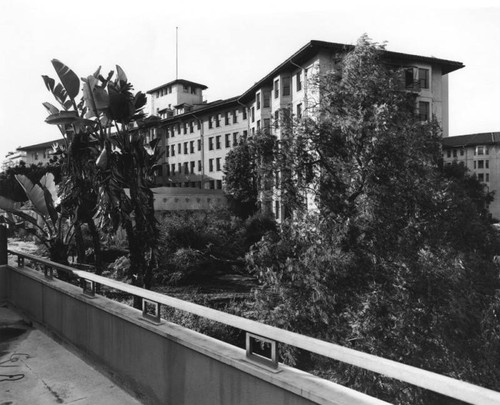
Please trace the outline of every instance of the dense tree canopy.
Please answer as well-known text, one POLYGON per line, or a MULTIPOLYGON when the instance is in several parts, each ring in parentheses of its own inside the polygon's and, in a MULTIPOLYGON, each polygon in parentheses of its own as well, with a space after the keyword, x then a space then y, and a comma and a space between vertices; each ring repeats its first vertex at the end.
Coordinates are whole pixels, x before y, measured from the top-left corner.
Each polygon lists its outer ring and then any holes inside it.
MULTIPOLYGON (((498 240, 490 225, 485 207, 490 197, 476 179, 454 167, 441 168, 440 130, 437 121, 422 122, 415 111, 416 95, 401 88, 401 71, 386 67, 380 58, 383 48, 363 36, 332 72, 317 78, 321 99, 313 114, 283 134, 276 164, 291 174, 283 177, 286 201, 294 207, 294 215, 282 224, 281 232, 263 238, 247 257, 248 264, 262 282, 257 298, 262 321, 416 366, 498 389, 500 373, 491 354, 500 350, 498 329, 492 328, 499 304, 495 294, 498 289, 498 269, 491 260, 498 249, 498 240), (307 212, 302 202, 305 195, 313 196, 318 208, 317 212, 307 212)), ((284 350, 285 360, 317 371, 336 380, 392 402, 408 404, 446 403, 444 399, 352 368, 305 357, 303 353, 284 350)))

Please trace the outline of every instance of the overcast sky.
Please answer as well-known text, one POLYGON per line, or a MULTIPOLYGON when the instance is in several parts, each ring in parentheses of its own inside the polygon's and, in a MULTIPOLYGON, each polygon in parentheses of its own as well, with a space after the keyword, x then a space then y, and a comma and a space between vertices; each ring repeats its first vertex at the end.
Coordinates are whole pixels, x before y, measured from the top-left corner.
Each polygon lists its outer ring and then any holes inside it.
POLYGON ((312 39, 352 44, 365 32, 376 42, 386 42, 388 50, 459 61, 465 64, 465 68, 450 74, 450 136, 479 132, 500 131, 499 97, 500 91, 500 7, 495 0, 455 1, 426 0, 410 1, 369 0, 281 1, 257 0, 245 1, 197 0, 183 1, 153 0, 132 1, 128 0, 71 2, 67 0, 0 0, 0 159, 18 147, 57 139, 59 135, 57 128, 44 123, 46 113, 41 102, 53 101, 40 78, 44 73, 56 78, 50 61, 55 58, 61 60, 82 77, 93 73, 100 64, 106 73, 117 64, 124 69, 136 90, 145 91, 175 79, 175 30, 179 26, 179 77, 208 85, 205 97, 209 102, 238 95, 312 39))

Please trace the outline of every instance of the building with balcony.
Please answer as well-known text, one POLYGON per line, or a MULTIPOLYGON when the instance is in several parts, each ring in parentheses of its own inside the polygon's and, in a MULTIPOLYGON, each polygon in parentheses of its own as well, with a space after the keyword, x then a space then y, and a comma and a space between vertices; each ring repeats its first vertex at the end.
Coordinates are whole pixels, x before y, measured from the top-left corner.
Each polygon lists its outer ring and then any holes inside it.
POLYGON ((455 161, 462 164, 477 176, 478 180, 484 184, 490 192, 495 192, 495 200, 489 205, 489 210, 493 218, 500 219, 500 132, 489 132, 487 133, 480 133, 458 136, 448 137, 443 139, 443 160, 444 164, 449 164, 455 161))
MULTIPOLYGON (((300 119, 304 116, 314 114, 314 107, 320 100, 321 90, 313 79, 332 70, 342 54, 351 50, 354 46, 321 41, 311 41, 238 96, 209 103, 203 99, 203 92, 207 86, 185 80, 176 80, 149 90, 149 114, 158 116, 160 120, 150 133, 150 138, 160 138, 164 153, 161 164, 162 168, 157 178, 157 185, 169 187, 196 187, 202 189, 223 189, 223 173, 226 155, 242 139, 253 135, 260 130, 270 131, 280 138, 280 121, 284 116, 300 119)), ((444 138, 448 136, 448 74, 463 67, 463 63, 436 58, 384 51, 384 61, 388 66, 402 68, 404 72, 403 82, 406 89, 417 93, 416 107, 423 121, 435 116, 442 126, 444 138)), ((269 201, 277 218, 282 217, 279 200, 279 191, 275 189, 273 201, 269 201)))

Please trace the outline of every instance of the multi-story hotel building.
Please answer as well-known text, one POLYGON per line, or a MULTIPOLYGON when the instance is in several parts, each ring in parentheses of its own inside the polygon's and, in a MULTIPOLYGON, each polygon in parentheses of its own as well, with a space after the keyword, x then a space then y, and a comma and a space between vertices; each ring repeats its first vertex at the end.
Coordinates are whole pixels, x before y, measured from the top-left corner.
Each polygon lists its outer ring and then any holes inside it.
POLYGON ((443 160, 444 164, 449 164, 455 161, 462 164, 475 174, 480 182, 484 183, 488 190, 495 193, 495 198, 489 207, 490 214, 496 219, 500 219, 500 132, 490 132, 450 137, 443 139, 443 160))
MULTIPOLYGON (((313 79, 333 69, 342 54, 353 49, 353 46, 320 41, 310 41, 240 95, 224 100, 208 102, 202 96, 207 86, 187 80, 178 79, 148 90, 148 114, 159 119, 150 121, 151 125, 148 141, 159 137, 162 150, 161 169, 156 179, 157 186, 164 186, 166 190, 176 187, 198 188, 201 194, 206 190, 222 190, 223 186, 225 157, 241 140, 261 130, 267 130, 280 137, 280 119, 285 115, 298 119, 307 114, 314 114, 314 107, 320 101, 321 89, 313 79)), ((382 59, 388 66, 404 68, 403 87, 418 94, 415 106, 423 121, 434 115, 442 125, 444 137, 448 137, 448 74, 463 67, 463 63, 435 58, 385 51, 382 59)), ((52 147, 52 142, 17 149, 32 163, 42 162, 47 157, 45 152, 52 147)), ((279 190, 274 190, 272 201, 266 201, 272 206, 276 216, 280 217, 279 190)))
MULTIPOLYGON (((159 122, 151 131, 150 137, 159 137, 164 151, 161 171, 156 184, 169 187, 195 187, 203 189, 223 189, 223 171, 226 154, 243 138, 253 135, 261 129, 271 131, 280 138, 279 122, 283 113, 298 119, 307 114, 311 114, 312 106, 317 104, 321 96, 321 89, 311 79, 332 69, 339 60, 340 56, 354 46, 320 41, 311 41, 240 95, 229 99, 208 103, 203 98, 204 85, 185 80, 175 80, 149 90, 149 113, 160 118, 159 122)), ((424 121, 433 114, 441 124, 444 136, 448 136, 448 74, 463 67, 463 63, 435 58, 385 51, 383 60, 387 65, 404 68, 404 82, 407 89, 418 93, 416 108, 424 121)), ((275 214, 279 214, 279 204, 273 204, 275 214)))

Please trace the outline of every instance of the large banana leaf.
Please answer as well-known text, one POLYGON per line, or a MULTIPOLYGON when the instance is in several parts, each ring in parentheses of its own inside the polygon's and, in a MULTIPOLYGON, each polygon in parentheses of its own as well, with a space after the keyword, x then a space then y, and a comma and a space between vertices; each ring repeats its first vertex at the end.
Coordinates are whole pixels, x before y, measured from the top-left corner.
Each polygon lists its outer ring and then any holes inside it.
POLYGON ((0 196, 0 209, 2 209, 6 211, 11 210, 16 208, 16 203, 14 200, 7 198, 3 196, 0 196))
POLYGON ((54 59, 50 62, 52 62, 57 74, 69 97, 73 100, 75 99, 79 92, 80 82, 78 76, 67 66, 63 63, 56 59, 54 59))
POLYGON ((45 197, 45 193, 43 189, 40 185, 32 183, 30 179, 24 175, 17 174, 15 177, 16 179, 23 188, 26 194, 33 205, 35 210, 36 211, 43 216, 49 215, 49 210, 46 203, 45 197))
POLYGON ((49 172, 47 173, 41 178, 40 183, 44 192, 45 202, 51 219, 53 224, 55 224, 58 218, 58 214, 55 208, 59 200, 53 174, 49 172))

